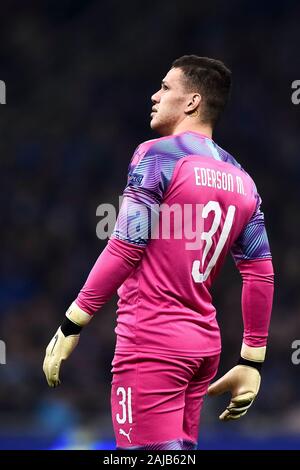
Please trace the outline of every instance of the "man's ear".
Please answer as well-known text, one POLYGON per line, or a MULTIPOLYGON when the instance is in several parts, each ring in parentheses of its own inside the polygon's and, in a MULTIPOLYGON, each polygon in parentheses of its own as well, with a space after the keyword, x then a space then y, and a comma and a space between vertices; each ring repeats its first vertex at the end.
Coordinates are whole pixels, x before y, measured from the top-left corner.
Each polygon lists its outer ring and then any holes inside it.
POLYGON ((198 93, 193 93, 195 94, 191 94, 186 107, 184 111, 186 114, 190 114, 194 112, 197 110, 200 104, 201 100, 201 95, 198 93))

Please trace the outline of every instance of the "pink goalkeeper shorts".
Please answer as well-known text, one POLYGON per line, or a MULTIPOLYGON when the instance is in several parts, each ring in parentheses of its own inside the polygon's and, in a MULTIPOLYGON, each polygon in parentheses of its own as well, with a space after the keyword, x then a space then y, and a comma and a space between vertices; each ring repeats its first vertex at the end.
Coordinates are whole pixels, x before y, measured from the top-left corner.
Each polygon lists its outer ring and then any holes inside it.
POLYGON ((199 423, 203 399, 209 384, 216 374, 219 362, 219 355, 197 358, 160 355, 153 355, 146 353, 123 353, 116 352, 113 361, 113 375, 111 397, 112 416, 117 448, 127 448, 171 441, 178 439, 196 444, 198 439, 199 423))

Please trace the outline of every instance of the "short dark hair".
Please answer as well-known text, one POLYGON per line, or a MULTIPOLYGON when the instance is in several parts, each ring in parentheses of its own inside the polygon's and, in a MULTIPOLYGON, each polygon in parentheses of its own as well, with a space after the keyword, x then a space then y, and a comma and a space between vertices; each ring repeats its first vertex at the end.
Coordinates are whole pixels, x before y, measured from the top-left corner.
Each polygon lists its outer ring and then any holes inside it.
POLYGON ((209 123, 214 126, 218 120, 229 98, 231 87, 231 71, 226 67, 222 61, 210 58, 193 55, 185 55, 173 61, 172 68, 179 68, 183 71, 188 89, 200 93, 203 100, 200 117, 202 122, 209 123))

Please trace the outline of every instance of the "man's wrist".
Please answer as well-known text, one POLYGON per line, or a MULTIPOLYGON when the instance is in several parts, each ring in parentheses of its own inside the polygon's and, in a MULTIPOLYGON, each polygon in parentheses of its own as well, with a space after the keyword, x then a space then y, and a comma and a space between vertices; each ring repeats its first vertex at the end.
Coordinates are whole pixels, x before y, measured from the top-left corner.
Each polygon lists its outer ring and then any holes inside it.
POLYGON ((244 359, 250 361, 252 361, 262 363, 264 362, 266 353, 266 346, 260 347, 253 347, 249 346, 243 342, 242 345, 240 356, 244 359))
POLYGON ((238 361, 237 365, 241 365, 248 366, 254 368, 258 370, 260 373, 262 368, 263 362, 259 362, 253 361, 248 360, 241 357, 240 357, 238 361))
POLYGON ((260 372, 265 358, 266 350, 266 346, 262 347, 252 347, 247 345, 243 342, 241 350, 240 357, 237 364, 239 365, 243 365, 251 367, 256 369, 260 372))
POLYGON ((67 311, 64 319, 61 325, 61 330, 65 337, 73 335, 79 335, 83 327, 91 320, 92 316, 83 311, 74 301, 67 311))
POLYGON ((65 315, 70 321, 79 326, 82 327, 89 323, 93 316, 89 314, 84 311, 74 302, 73 302, 68 309, 65 315))
POLYGON ((79 335, 82 329, 82 326, 80 326, 74 323, 73 321, 69 320, 69 318, 65 317, 62 323, 60 328, 64 336, 67 337, 73 335, 79 335))

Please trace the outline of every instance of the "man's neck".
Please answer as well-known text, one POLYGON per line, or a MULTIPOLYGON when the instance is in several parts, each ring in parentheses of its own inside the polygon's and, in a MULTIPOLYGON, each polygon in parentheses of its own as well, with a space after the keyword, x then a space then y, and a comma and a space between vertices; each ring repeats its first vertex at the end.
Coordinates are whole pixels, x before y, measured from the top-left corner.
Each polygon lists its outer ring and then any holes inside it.
POLYGON ((185 119, 180 123, 176 126, 172 134, 177 134, 190 131, 191 132, 195 132, 206 136, 210 138, 212 138, 212 128, 210 125, 204 124, 192 119, 193 118, 187 118, 189 119, 185 119))

